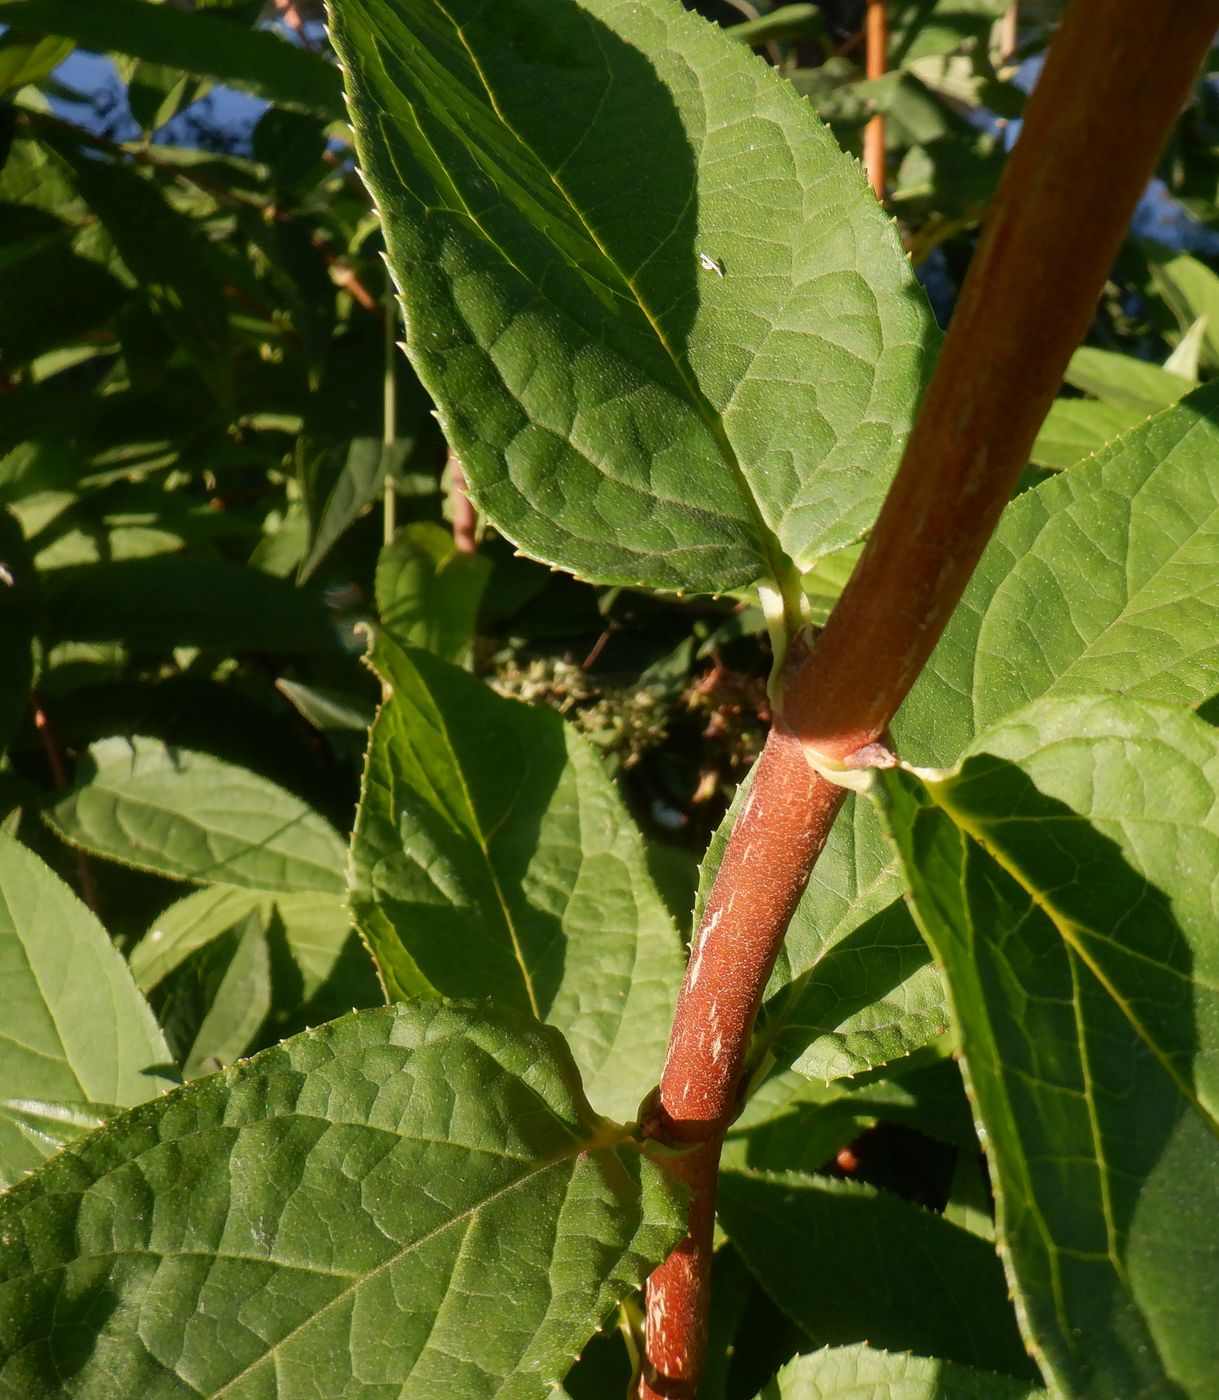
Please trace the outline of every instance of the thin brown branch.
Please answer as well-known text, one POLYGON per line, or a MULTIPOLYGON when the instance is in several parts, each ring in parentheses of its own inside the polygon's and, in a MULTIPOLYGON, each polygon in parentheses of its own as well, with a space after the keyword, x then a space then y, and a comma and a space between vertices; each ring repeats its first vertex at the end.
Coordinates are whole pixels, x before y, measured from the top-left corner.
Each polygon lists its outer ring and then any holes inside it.
POLYGON ((1016 0, 1008 5, 1000 22, 999 45, 999 57, 1002 64, 1010 63, 1016 53, 1018 42, 1019 7, 1016 0))
MULTIPOLYGON (((71 784, 62 750, 59 744, 42 696, 36 690, 29 693, 34 721, 55 786, 60 789, 67 789, 71 784)), ((74 848, 73 853, 82 897, 86 905, 95 915, 99 913, 99 901, 95 876, 86 853, 78 848, 74 848)))
POLYGON ((1004 173, 923 407, 865 553, 815 647, 800 641, 789 659, 778 716, 729 842, 697 933, 675 1018, 664 1074, 644 1131, 669 1145, 700 1144, 674 1165, 693 1190, 689 1236, 648 1282, 647 1362, 638 1394, 645 1400, 694 1396, 703 1362, 716 1157, 724 1128, 735 1111, 756 1011, 784 933, 840 804, 843 791, 816 772, 865 750, 881 736, 937 642, 1008 499, 1070 356, 1084 334, 1129 219, 1219 22, 1219 0, 1174 0, 1152 7, 1130 0, 1073 0, 1030 102, 1023 131, 1004 173))
MULTIPOLYGON (((883 77, 886 71, 887 37, 887 23, 886 0, 867 0, 865 29, 866 37, 866 76, 870 81, 883 77)), ((871 186, 878 199, 883 201, 885 190, 885 118, 883 113, 878 111, 869 120, 864 131, 863 164, 871 186)))
POLYGON ((478 549, 477 526, 477 514, 468 494, 467 481, 461 464, 450 447, 448 459, 449 497, 454 542, 458 551, 464 553, 475 553, 478 549))

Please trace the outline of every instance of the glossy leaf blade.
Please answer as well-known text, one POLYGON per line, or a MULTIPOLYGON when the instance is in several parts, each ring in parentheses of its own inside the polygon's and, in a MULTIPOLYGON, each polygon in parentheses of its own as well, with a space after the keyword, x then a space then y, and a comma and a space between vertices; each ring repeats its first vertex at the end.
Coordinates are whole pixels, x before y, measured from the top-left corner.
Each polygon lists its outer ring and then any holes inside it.
POLYGON ((682 1233, 682 1207, 670 1178, 642 1158, 625 1131, 590 1112, 569 1054, 556 1032, 506 1016, 481 1016, 430 1000, 345 1018, 143 1107, 69 1148, 0 1203, 0 1326, 4 1340, 0 1391, 33 1399, 63 1395, 66 1381, 77 1400, 198 1395, 289 1400, 377 1391, 404 1397, 543 1397, 550 1394, 574 1356, 614 1303, 640 1281, 682 1233))
POLYGON ((939 1216, 892 1195, 860 1184, 793 1172, 768 1174, 737 1170, 722 1172, 718 1198, 719 1222, 764 1289, 815 1342, 844 1343, 864 1340, 1017 1375, 1031 1370, 1007 1293, 1002 1267, 990 1244, 939 1216), (792 1241, 816 1240, 817 1257, 793 1268, 792 1241))
POLYGON ((939 1359, 857 1345, 827 1348, 795 1359, 759 1392, 757 1400, 1049 1400, 1046 1391, 1013 1378, 962 1367, 939 1359))
POLYGON ((167 1045, 120 955, 93 914, 39 858, 10 836, 0 834, 0 1189, 40 1163, 56 1144, 46 1129, 39 1130, 30 1105, 134 1105, 148 1100, 176 1081, 167 1045))
POLYGON ((353 916, 375 957, 391 998, 427 993, 488 998, 553 1023, 567 1036, 596 1106, 629 1119, 658 1076, 682 967, 675 928, 648 875, 641 839, 592 749, 552 711, 505 699, 468 674, 419 651, 404 652, 381 636, 372 660, 392 692, 373 727, 351 857, 353 916))
POLYGON ((1219 1211, 1219 923, 1219 734, 1187 712, 1116 697, 1065 699, 1043 698, 982 737, 959 771, 929 782, 904 773, 882 778, 883 796, 917 916, 944 966, 967 1070, 997 1192, 1000 1230, 1027 1333, 1048 1375, 1072 1395, 1209 1393, 1219 1382, 1209 1301, 1219 1289, 1219 1245, 1212 1227, 1219 1211))
POLYGON ((256 774, 207 755, 168 746, 152 739, 115 737, 95 743, 78 769, 78 785, 46 814, 62 837, 97 855, 180 879, 265 891, 338 893, 343 888, 344 847, 336 831, 303 801, 256 774))
POLYGON ((856 168, 791 88, 731 39, 672 0, 515 0, 502 4, 335 0, 331 33, 344 65, 360 163, 380 209, 407 320, 407 352, 436 402, 481 512, 528 553, 594 580, 716 591, 789 575, 866 532, 894 468, 916 401, 933 324, 895 235, 856 168))

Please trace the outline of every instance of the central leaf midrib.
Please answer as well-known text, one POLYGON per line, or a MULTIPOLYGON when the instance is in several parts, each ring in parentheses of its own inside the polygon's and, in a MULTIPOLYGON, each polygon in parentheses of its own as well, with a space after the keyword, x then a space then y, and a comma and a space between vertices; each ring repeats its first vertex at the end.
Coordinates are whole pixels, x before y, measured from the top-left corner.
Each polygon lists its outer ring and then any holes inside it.
POLYGON ((646 321, 687 395, 692 407, 710 434, 725 464, 754 527, 754 532, 769 570, 769 577, 781 586, 799 572, 776 534, 767 521, 724 426, 722 417, 709 402, 668 341, 655 314, 641 295, 635 283, 621 268, 597 235, 568 189, 505 115, 462 27, 447 10, 441 0, 432 0, 435 7, 451 27, 484 91, 491 110, 504 129, 538 167, 545 172, 616 281, 630 293, 629 297, 646 321))

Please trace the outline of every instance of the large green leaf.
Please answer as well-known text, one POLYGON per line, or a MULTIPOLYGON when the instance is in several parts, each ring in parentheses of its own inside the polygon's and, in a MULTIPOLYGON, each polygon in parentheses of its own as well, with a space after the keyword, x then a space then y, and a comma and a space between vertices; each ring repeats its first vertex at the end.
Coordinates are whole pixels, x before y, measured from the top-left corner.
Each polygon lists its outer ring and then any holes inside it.
POLYGON ((1005 1376, 968 1369, 943 1360, 908 1353, 883 1351, 863 1345, 831 1347, 795 1359, 759 1392, 757 1400, 1048 1400, 1045 1390, 1005 1376))
POLYGON ((404 652, 382 636, 373 661, 391 691, 373 727, 351 856, 353 916, 374 955, 391 998, 427 993, 490 998, 556 1024, 571 1044, 594 1104, 621 1117, 630 1117, 659 1073, 681 971, 680 947, 674 926, 648 875, 642 842, 593 749, 552 711, 503 698, 466 673, 420 651, 404 652))
POLYGON ((1213 1305, 1219 1284, 1219 939, 1219 733, 1186 711, 1118 697, 1043 698, 982 737, 960 769, 933 780, 898 772, 881 780, 888 819, 921 924, 945 969, 967 1071, 996 1186, 1000 1232, 1027 1334, 1046 1372, 1068 1394, 1107 1400, 1116 1395, 1211 1395, 1219 1388, 1213 1305))
POLYGON ((55 1143, 36 1129, 30 1111, 38 1106, 136 1105, 152 1097, 175 1081, 167 1045, 122 959, 95 917, 41 860, 11 837, 0 833, 0 969, 4 989, 0 1001, 0 1189, 43 1160, 55 1143))
POLYGON ((46 813, 59 835, 90 852, 130 865, 198 883, 232 885, 259 891, 337 893, 343 887, 344 848, 336 831, 303 801, 255 773, 207 755, 169 746, 153 739, 113 737, 94 743, 78 768, 76 787, 46 813))
MULTIPOLYGON (((977 731, 1041 694, 1107 690, 1196 706, 1219 690, 1219 444, 1219 386, 1207 386, 1120 439, 1096 458, 1019 496, 1007 510, 940 644, 892 727, 900 754, 911 762, 954 762, 977 731)), ((779 1059, 819 1078, 858 1071, 913 1049, 946 1023, 941 990, 900 896, 900 878, 871 803, 850 797, 795 913, 767 995, 760 1032, 779 1059)), ((708 893, 732 819, 731 812, 703 862, 699 899, 708 893)))
POLYGON ((407 319, 407 352, 438 405, 479 509, 529 554, 597 580, 716 591, 791 576, 867 531, 894 468, 912 416, 934 328, 895 232, 852 162, 793 90, 743 47, 672 0, 509 0, 492 6, 477 0, 334 0, 331 32, 345 67, 360 164, 379 207, 407 319))
POLYGON ((7 25, 66 37, 97 53, 114 52, 179 68, 198 77, 213 78, 271 101, 335 116, 342 114, 338 73, 317 56, 265 32, 245 30, 240 25, 205 14, 184 13, 174 6, 139 0, 106 0, 102 6, 91 0, 5 0, 0 6, 0 21, 7 25))
POLYGON ((734 1246, 775 1302, 817 1343, 844 1343, 866 1340, 881 1346, 912 1350, 1015 1375, 1031 1373, 1002 1270, 992 1245, 932 1212, 868 1186, 794 1172, 764 1174, 737 1169, 721 1173, 717 1217, 734 1246), (799 1240, 816 1241, 816 1264, 793 1267, 792 1244, 799 1240))
POLYGON ((568 1050, 554 1031, 504 1015, 478 1015, 429 1000, 348 1017, 135 1110, 70 1148, 4 1197, 0 1210, 0 1393, 26 1400, 215 1396, 301 1400, 364 1394, 528 1400, 548 1396, 614 1303, 637 1285, 684 1231, 683 1210, 671 1178, 643 1158, 624 1130, 591 1113, 568 1050))

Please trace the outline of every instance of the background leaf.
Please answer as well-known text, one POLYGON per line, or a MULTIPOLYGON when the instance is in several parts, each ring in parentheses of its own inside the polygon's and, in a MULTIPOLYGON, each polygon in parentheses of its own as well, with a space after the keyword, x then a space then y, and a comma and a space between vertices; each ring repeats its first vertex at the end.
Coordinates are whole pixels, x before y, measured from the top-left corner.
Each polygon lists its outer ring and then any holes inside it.
POLYGON ((854 166, 795 93, 742 47, 669 0, 634 8, 602 0, 515 0, 495 7, 341 0, 331 10, 333 40, 345 66, 362 171, 381 209, 391 264, 405 301, 408 354, 437 404, 480 511, 531 555, 596 580, 716 592, 790 574, 862 536, 874 515, 908 429, 934 331, 894 232, 854 166))
POLYGON ((683 1209, 670 1178, 643 1158, 624 1132, 591 1113, 561 1037, 531 1022, 464 1011, 429 1000, 346 1018, 134 1111, 68 1149, 0 1202, 0 1312, 5 1338, 0 1387, 33 1400, 70 1391, 78 1400, 274 1392, 283 1400, 344 1393, 369 1384, 405 1397, 546 1397, 613 1304, 638 1284, 683 1232, 683 1209))
POLYGON ((336 633, 322 596, 312 589, 299 589, 258 569, 219 559, 155 557, 58 568, 46 580, 48 627, 53 637, 78 641, 120 640, 147 650, 193 645, 224 648, 227 654, 245 650, 314 651, 335 647, 336 633))
POLYGON ((97 855, 180 879, 265 891, 338 893, 343 885, 344 849, 337 832, 301 800, 258 775, 206 755, 172 747, 147 738, 110 738, 93 745, 79 767, 76 787, 47 813, 48 820, 63 838, 97 855))
POLYGON ((717 1209, 722 1227, 764 1288, 816 1344, 867 1340, 875 1345, 916 1351, 1016 1375, 1030 1374, 1030 1364, 1020 1337, 1000 1263, 991 1245, 939 1216, 889 1193, 859 1184, 791 1172, 770 1174, 734 1170, 721 1173, 717 1209), (791 1248, 795 1239, 817 1240, 816 1266, 793 1267, 791 1248))
POLYGON ((130 1105, 142 1103, 177 1081, 167 1045, 122 959, 93 914, 41 860, 9 835, 0 834, 0 967, 3 971, 0 1025, 0 1189, 9 1185, 42 1160, 56 1146, 49 1127, 28 1112, 31 1104, 130 1105))
POLYGON ((475 629, 478 608, 492 571, 491 561, 481 554, 458 551, 451 532, 429 522, 415 522, 402 529, 378 557, 376 576, 377 606, 383 628, 401 646, 418 646, 452 663, 462 664, 468 656, 475 629))
POLYGON ((1048 1400, 1046 1391, 1008 1377, 968 1369, 937 1358, 880 1350, 864 1345, 825 1348, 790 1362, 759 1394, 756 1400, 1048 1400))
POLYGON ((3 0, 3 20, 8 25, 66 37, 99 54, 112 51, 179 68, 196 76, 213 78, 272 101, 336 117, 342 114, 338 73, 317 56, 265 32, 248 30, 207 14, 184 13, 173 6, 138 0, 109 0, 101 7, 88 0, 3 0))
POLYGON ((648 875, 641 839, 593 750, 552 711, 499 697, 480 681, 419 651, 406 653, 379 636, 372 661, 391 691, 372 730, 351 857, 353 917, 373 953, 392 999, 428 993, 493 999, 557 1025, 569 1041, 595 1105, 622 1118, 632 1118, 644 1093, 657 1079, 681 973, 680 946, 671 920, 648 875))
POLYGON ((1020 1300, 1025 1330, 1047 1375, 1071 1395, 1206 1393, 1219 1382, 1207 1300, 1219 1286, 1219 1247, 1209 1226, 1219 1210, 1219 949, 1219 734, 1187 712, 1124 698, 1043 698, 980 738, 958 771, 931 781, 903 773, 881 779, 888 821, 920 921, 945 969, 964 1058, 995 1181, 1001 1241, 1020 1300))

